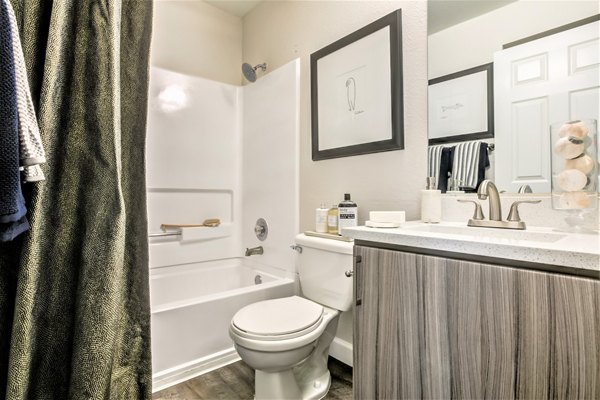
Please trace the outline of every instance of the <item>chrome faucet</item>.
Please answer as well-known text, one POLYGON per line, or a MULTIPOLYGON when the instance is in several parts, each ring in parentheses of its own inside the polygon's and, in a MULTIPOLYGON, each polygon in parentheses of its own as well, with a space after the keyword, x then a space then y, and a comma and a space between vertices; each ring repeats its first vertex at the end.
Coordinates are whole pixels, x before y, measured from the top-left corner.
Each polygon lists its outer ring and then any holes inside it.
POLYGON ((502 221, 501 205, 500 200, 499 193, 494 183, 490 180, 484 180, 480 185, 477 191, 477 195, 480 200, 486 200, 489 196, 489 220, 496 221, 502 221))
POLYGON ((517 193, 521 194, 532 193, 534 193, 533 192, 530 186, 526 184, 521 186, 520 186, 517 193))
POLYGON ((263 247, 261 246, 257 246, 259 247, 250 248, 246 248, 245 255, 246 256, 258 255, 262 255, 263 253, 263 247))
POLYGON ((526 228, 525 222, 521 220, 518 211, 518 205, 522 203, 540 203, 542 200, 531 200, 517 201, 513 203, 507 221, 502 220, 501 204, 498 190, 493 182, 489 180, 484 180, 480 185, 477 192, 478 198, 482 200, 489 199, 489 220, 485 219, 481 210, 481 205, 476 201, 459 199, 458 202, 471 202, 476 204, 475 212, 473 216, 468 222, 467 226, 478 227, 501 228, 508 229, 518 229, 522 230, 526 228))

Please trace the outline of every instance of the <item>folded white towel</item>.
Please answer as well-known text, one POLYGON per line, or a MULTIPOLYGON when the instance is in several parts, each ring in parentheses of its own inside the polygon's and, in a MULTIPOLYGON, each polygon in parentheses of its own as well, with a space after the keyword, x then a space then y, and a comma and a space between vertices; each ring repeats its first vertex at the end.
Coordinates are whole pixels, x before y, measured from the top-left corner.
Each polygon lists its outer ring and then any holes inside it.
POLYGON ((32 165, 20 168, 21 172, 21 177, 24 182, 34 182, 46 180, 40 165, 32 165))
POLYGON ((34 107, 31 96, 23 53, 19 36, 19 32, 17 22, 10 1, 2 0, 6 2, 10 17, 15 68, 16 90, 19 130, 20 154, 20 163, 23 168, 23 179, 27 182, 39 181, 45 179, 39 164, 46 162, 45 154, 41 139, 34 107))

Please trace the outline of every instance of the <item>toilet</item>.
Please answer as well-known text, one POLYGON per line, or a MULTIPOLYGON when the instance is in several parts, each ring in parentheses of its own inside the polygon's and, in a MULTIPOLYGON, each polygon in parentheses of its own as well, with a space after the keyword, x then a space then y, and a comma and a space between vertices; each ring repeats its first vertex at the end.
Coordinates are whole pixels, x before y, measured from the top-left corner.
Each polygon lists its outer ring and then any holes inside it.
POLYGON ((336 334, 340 312, 350 310, 353 296, 353 281, 350 272, 353 268, 353 243, 301 235, 296 235, 297 267, 302 295, 262 301, 251 304, 239 310, 231 320, 229 332, 239 356, 251 367, 255 369, 255 399, 322 399, 330 388, 331 379, 327 364, 329 348, 336 334))

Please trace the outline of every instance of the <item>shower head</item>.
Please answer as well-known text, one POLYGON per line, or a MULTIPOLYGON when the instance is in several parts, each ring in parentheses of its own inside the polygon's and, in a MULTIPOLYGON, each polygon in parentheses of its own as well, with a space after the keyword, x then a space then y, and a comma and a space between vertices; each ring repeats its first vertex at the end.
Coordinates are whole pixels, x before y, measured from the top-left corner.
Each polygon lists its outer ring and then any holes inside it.
POLYGON ((243 63, 242 68, 243 75, 245 76, 247 80, 251 82, 255 82, 256 80, 256 70, 260 68, 263 72, 266 71, 267 66, 266 61, 265 63, 259 64, 253 67, 249 64, 247 63, 243 63))

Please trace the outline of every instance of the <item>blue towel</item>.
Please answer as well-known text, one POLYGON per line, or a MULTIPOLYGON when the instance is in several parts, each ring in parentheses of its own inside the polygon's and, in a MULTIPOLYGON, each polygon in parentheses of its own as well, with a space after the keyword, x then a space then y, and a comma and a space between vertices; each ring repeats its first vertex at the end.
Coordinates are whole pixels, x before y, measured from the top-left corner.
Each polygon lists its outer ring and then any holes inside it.
POLYGON ((19 234, 28 229, 28 224, 25 218, 26 210, 25 203, 21 188, 19 165, 19 156, 18 115, 16 93, 16 83, 14 59, 10 20, 8 9, 5 1, 0 1, 0 241, 11 240, 19 234))
POLYGON ((489 155, 488 150, 488 143, 481 141, 479 150, 478 171, 478 176, 477 180, 476 189, 478 188, 485 178, 485 170, 490 167, 489 155))
POLYGON ((4 242, 11 241, 19 235, 29 230, 30 226, 26 217, 24 215, 20 220, 13 222, 5 224, 0 224, 0 242, 4 242))
POLYGON ((438 184, 438 188, 442 193, 446 193, 448 189, 448 180, 451 175, 452 171, 453 157, 454 151, 454 147, 446 147, 442 149, 440 158, 439 177, 438 184))

